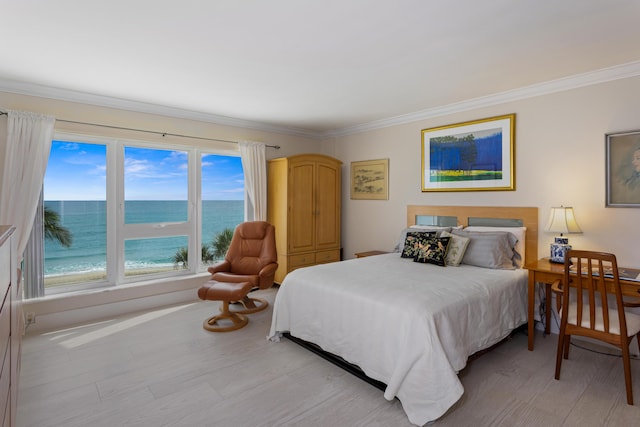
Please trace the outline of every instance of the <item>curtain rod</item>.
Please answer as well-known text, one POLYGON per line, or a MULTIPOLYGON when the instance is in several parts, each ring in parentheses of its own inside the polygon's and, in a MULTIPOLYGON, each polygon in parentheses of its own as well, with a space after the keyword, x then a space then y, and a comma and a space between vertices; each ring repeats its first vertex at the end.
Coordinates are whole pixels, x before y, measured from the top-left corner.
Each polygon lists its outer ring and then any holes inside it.
MULTIPOLYGON (((113 129, 124 130, 149 133, 159 135, 163 137, 170 136, 194 139, 212 141, 231 143, 238 144, 238 141, 196 136, 187 135, 181 134, 177 134, 166 132, 155 131, 142 129, 130 128, 117 126, 101 124, 86 122, 76 121, 61 119, 55 119, 58 121, 67 123, 87 125, 95 126, 113 129)), ((266 147, 277 149, 280 149, 281 147, 277 145, 268 145, 267 143, 266 147)), ((4 115, 8 115, 7 112, 0 111, 0 116, 4 115)))

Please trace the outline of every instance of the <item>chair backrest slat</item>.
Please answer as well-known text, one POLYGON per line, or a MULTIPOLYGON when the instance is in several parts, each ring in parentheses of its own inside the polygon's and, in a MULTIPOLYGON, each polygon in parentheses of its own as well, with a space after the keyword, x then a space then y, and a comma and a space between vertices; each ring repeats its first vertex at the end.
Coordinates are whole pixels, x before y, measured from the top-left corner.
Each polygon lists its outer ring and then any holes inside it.
MULTIPOLYGON (((603 260, 598 260, 598 277, 596 278, 597 282, 598 290, 600 294, 600 299, 602 306, 604 328, 606 332, 610 331, 609 313, 608 304, 608 299, 605 278, 606 273, 603 260)), ((618 272, 616 267, 616 277, 618 272)))
MULTIPOLYGON (((564 286, 563 297, 564 301, 569 302, 575 297, 576 314, 575 312, 576 325, 594 331, 600 331, 606 333, 611 333, 610 305, 609 296, 614 296, 616 308, 618 312, 618 323, 620 327, 620 334, 626 337, 626 326, 616 257, 612 254, 601 252, 571 250, 566 253, 564 282, 570 286, 564 286), (588 307, 588 314, 584 311, 586 303, 588 307), (570 289, 574 289, 575 295, 571 295, 570 289)), ((568 309, 568 302, 564 307, 568 309)))

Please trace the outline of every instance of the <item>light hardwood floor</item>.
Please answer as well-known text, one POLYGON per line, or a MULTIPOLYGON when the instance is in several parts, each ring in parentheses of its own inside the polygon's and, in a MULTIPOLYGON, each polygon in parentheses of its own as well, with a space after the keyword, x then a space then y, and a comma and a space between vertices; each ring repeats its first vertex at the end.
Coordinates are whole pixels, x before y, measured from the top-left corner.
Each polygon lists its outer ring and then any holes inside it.
MULTIPOLYGON (((295 426, 410 426, 398 400, 387 402, 379 390, 286 339, 274 344, 266 339, 271 319, 271 309, 251 315, 249 325, 238 331, 220 334, 204 331, 202 321, 219 308, 216 302, 198 301, 47 333, 27 334, 24 340, 19 395, 18 426, 295 426)), ((538 332, 535 351, 527 352, 527 337, 522 333, 469 363, 460 374, 466 393, 434 426, 615 426, 638 425, 640 418, 640 361, 632 360, 636 406, 626 405, 621 359, 572 347, 569 361, 564 362, 561 381, 553 380, 556 336, 544 337, 538 332)), ((260 293, 273 303, 275 288, 260 293)))

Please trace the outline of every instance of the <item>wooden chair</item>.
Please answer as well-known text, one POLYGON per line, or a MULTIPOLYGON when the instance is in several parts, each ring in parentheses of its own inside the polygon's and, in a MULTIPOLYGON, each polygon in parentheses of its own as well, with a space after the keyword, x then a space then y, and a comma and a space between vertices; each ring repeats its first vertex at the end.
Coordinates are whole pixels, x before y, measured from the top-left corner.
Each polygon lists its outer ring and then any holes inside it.
POLYGON ((559 381, 562 359, 568 359, 571 335, 578 335, 599 340, 618 347, 622 352, 627 398, 627 403, 633 406, 632 384, 629 347, 634 335, 638 338, 638 347, 640 351, 640 315, 625 312, 624 307, 638 305, 624 303, 620 286, 617 262, 615 255, 601 252, 574 250, 569 250, 565 257, 564 280, 553 282, 552 288, 561 300, 560 307, 561 322, 558 340, 555 379, 559 381))

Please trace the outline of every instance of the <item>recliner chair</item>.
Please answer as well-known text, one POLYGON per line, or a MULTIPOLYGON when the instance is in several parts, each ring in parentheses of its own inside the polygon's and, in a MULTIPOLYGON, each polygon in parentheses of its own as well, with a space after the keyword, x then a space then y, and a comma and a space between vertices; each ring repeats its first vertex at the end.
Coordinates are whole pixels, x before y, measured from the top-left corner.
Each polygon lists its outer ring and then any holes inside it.
POLYGON ((274 282, 275 272, 278 266, 275 239, 275 228, 264 220, 240 223, 236 228, 224 260, 209 267, 208 271, 212 274, 211 280, 203 285, 198 291, 199 297, 204 300, 216 300, 223 301, 221 313, 205 320, 203 327, 208 330, 215 331, 226 331, 238 329, 246 325, 248 321, 245 315, 263 310, 268 307, 268 303, 265 299, 248 297, 248 293, 253 290, 270 288, 274 282), (232 302, 239 302, 245 307, 241 310, 230 310, 228 304, 232 302), (233 325, 229 327, 221 326, 217 321, 227 319, 232 321, 233 325))

